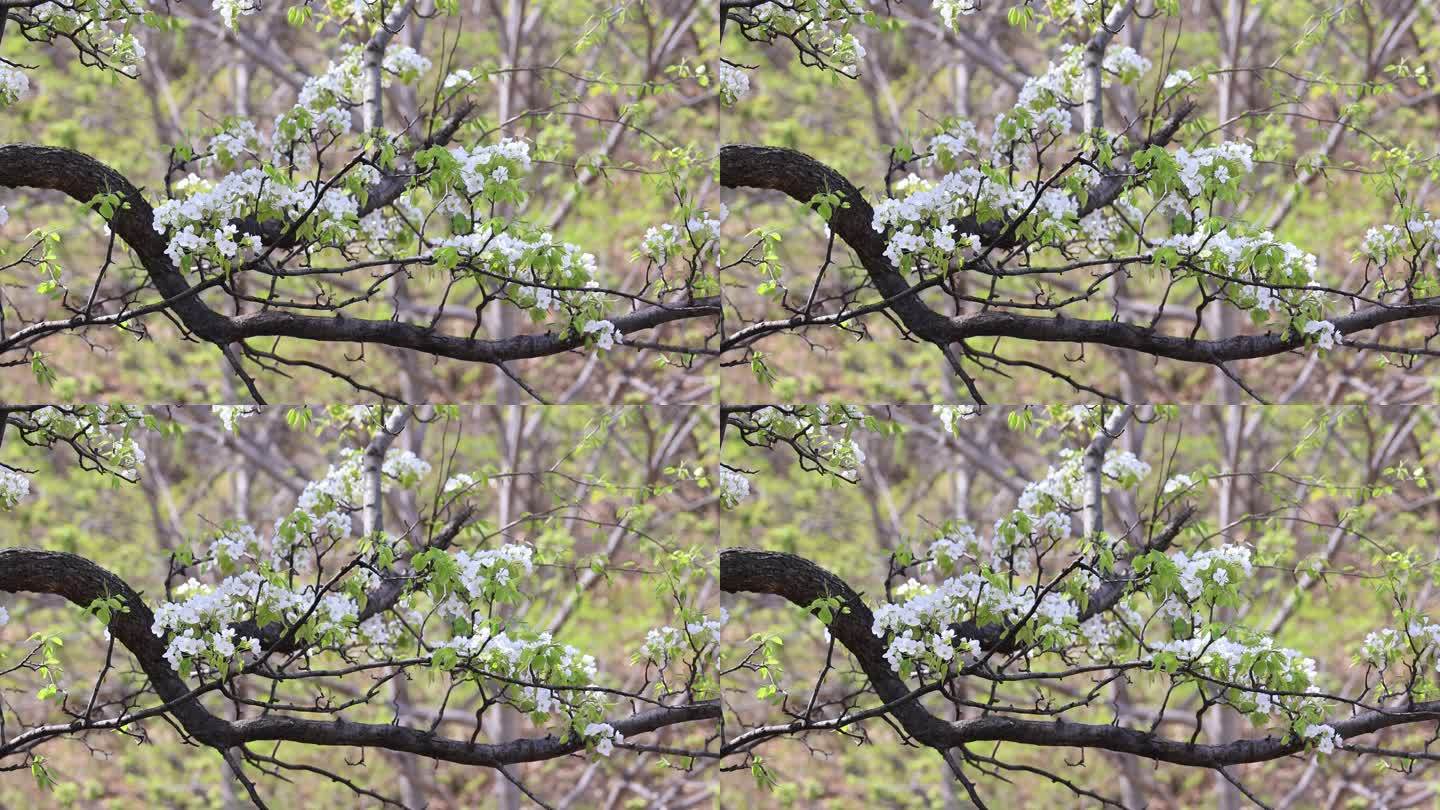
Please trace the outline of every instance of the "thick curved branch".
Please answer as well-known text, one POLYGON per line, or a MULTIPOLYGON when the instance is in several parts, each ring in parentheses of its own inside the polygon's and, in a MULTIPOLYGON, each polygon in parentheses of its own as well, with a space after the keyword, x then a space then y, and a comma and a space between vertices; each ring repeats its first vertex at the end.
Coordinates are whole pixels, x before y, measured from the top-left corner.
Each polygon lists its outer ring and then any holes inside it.
MULTIPOLYGON (((1216 744, 1201 744, 1176 740, 1115 725, 1017 719, 993 713, 951 723, 936 716, 914 698, 914 693, 884 659, 885 645, 872 631, 873 614, 856 592, 842 579, 810 560, 791 554, 730 547, 721 551, 721 587, 724 592, 779 595, 804 610, 818 598, 839 597, 846 609, 836 613, 829 627, 832 636, 853 655, 883 704, 895 704, 889 712, 909 735, 921 743, 943 751, 972 742, 1001 741, 1048 747, 1097 748, 1187 766, 1211 768, 1278 759, 1304 750, 1304 740, 1271 735, 1216 744)), ((1368 711, 1328 723, 1341 738, 1350 738, 1409 723, 1440 720, 1440 701, 1429 701, 1382 711, 1368 711)))
MULTIPOLYGON (((518 335, 490 340, 447 335, 425 327, 397 321, 343 317, 319 317, 269 309, 231 317, 212 310, 198 295, 166 255, 167 240, 153 228, 153 210, 141 192, 114 169, 87 155, 68 149, 22 144, 0 145, 0 187, 58 190, 85 204, 98 194, 116 193, 129 205, 116 212, 110 224, 113 231, 132 249, 158 290, 184 325, 202 339, 222 345, 250 338, 287 337, 324 342, 354 342, 380 344, 458 360, 495 364, 507 361, 554 355, 584 346, 584 336, 573 332, 518 335)), ((619 333, 628 334, 687 319, 714 316, 720 312, 717 296, 648 306, 610 319, 619 333)), ((383 178, 370 198, 365 209, 382 206, 396 197, 405 184, 393 178, 383 178)))
MULTIPOLYGON (((316 721, 274 714, 233 723, 210 713, 164 658, 165 642, 152 633, 153 614, 141 597, 124 580, 87 559, 73 554, 20 548, 0 548, 0 592, 56 594, 83 608, 99 598, 120 597, 129 611, 114 613, 108 627, 113 635, 133 655, 174 718, 197 741, 222 750, 252 742, 287 741, 323 746, 363 746, 414 754, 461 764, 491 767, 556 758, 581 751, 585 742, 574 737, 566 741, 553 735, 486 744, 446 738, 421 730, 393 724, 358 723, 346 720, 316 721)), ((719 703, 710 701, 684 705, 653 708, 610 723, 627 737, 685 723, 719 719, 719 703)))

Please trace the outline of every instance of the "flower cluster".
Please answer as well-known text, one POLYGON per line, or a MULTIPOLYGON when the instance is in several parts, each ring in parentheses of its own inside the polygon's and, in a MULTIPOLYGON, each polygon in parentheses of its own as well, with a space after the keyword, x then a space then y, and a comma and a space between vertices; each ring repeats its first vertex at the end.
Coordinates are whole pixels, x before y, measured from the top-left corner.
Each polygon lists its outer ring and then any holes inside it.
POLYGON ((231 30, 236 30, 239 16, 252 14, 258 10, 258 5, 251 0, 212 0, 212 6, 219 15, 223 24, 231 30))
POLYGON ((1166 481, 1162 488, 1162 494, 1169 495, 1186 492, 1196 485, 1195 479, 1188 475, 1181 474, 1172 477, 1166 481))
POLYGON ((728 611, 722 608, 717 618, 712 619, 702 615, 694 621, 688 622, 683 630, 669 625, 649 630, 640 651, 640 659, 652 661, 662 665, 680 658, 688 652, 704 650, 711 645, 718 645, 721 632, 728 619, 728 611))
POLYGON ((855 20, 863 20, 868 4, 867 0, 801 0, 787 3, 763 2, 751 10, 745 26, 751 30, 747 37, 760 40, 772 39, 777 36, 792 36, 802 38, 806 53, 822 62, 826 66, 850 76, 856 75, 854 69, 867 53, 855 34, 846 31, 855 20))
POLYGON ((608 756, 612 753, 614 745, 624 743, 624 736, 608 723, 590 723, 585 728, 582 735, 586 740, 594 743, 595 751, 602 756, 608 756))
POLYGON ((1253 150, 1249 145, 1236 142, 1223 142, 1216 146, 1197 149, 1193 153, 1183 147, 1178 149, 1173 156, 1178 169, 1178 179, 1190 195, 1215 194, 1219 189, 1238 189, 1238 180, 1254 171, 1253 150))
POLYGON ((466 491, 475 486, 477 482, 475 478, 469 474, 464 473, 460 473, 448 478, 443 487, 443 492, 447 494, 466 491))
POLYGON ((1169 557, 1175 568, 1175 575, 1186 596, 1192 600, 1201 599, 1208 584, 1220 588, 1235 584, 1240 577, 1247 577, 1252 573, 1251 554, 1247 547, 1236 545, 1223 545, 1214 549, 1204 550, 1189 554, 1183 551, 1172 552, 1169 557))
POLYGON ((1162 84, 1162 89, 1168 90, 1185 87, 1191 84, 1195 81, 1194 75, 1189 71, 1183 70, 1177 70, 1167 75, 1162 84))
POLYGON ((866 453, 852 436, 857 428, 872 429, 872 423, 863 410, 853 406, 840 404, 794 405, 783 409, 768 406, 755 411, 750 418, 755 428, 776 437, 803 442, 806 457, 838 475, 849 478, 866 460, 866 453))
POLYGON ((214 160, 225 166, 233 166, 248 156, 258 156, 262 147, 261 137, 253 122, 245 119, 232 119, 213 133, 209 142, 209 151, 214 160))
POLYGON ((30 492, 30 479, 16 470, 0 466, 0 507, 7 510, 15 508, 30 492))
POLYGON ((1327 724, 1311 724, 1306 727, 1302 734, 1302 738, 1311 742, 1315 749, 1322 754, 1329 754, 1334 752, 1336 745, 1342 741, 1335 729, 1327 724))
POLYGON ((313 634, 320 636, 354 625, 359 613, 359 606, 351 596, 338 593, 318 594, 310 585, 298 591, 279 586, 252 569, 222 580, 213 587, 191 580, 176 593, 185 596, 181 601, 163 603, 157 608, 151 630, 157 638, 170 640, 164 657, 183 674, 198 663, 204 663, 217 670, 225 668, 239 651, 261 652, 264 648, 256 638, 237 638, 234 625, 248 618, 273 617, 288 628, 308 615, 313 634))
MULTIPOLYGON (((1046 475, 1037 481, 1028 483, 1017 501, 1017 509, 1033 519, 1039 519, 1047 512, 1059 509, 1072 511, 1082 505, 1084 497, 1083 453, 1067 448, 1060 451, 1061 462, 1048 468, 1046 475)), ((1115 483, 1125 489, 1133 486, 1150 473, 1150 465, 1129 451, 1110 448, 1101 463, 1102 491, 1108 491, 1115 483)))
POLYGON ((519 579, 532 573, 534 566, 532 549, 526 545, 511 544, 501 546, 496 549, 468 552, 463 550, 455 552, 454 558, 458 568, 458 580, 470 600, 493 598, 501 589, 513 588, 519 579))
POLYGON ((979 9, 979 0, 937 0, 935 8, 945 26, 953 31, 958 32, 962 23, 961 18, 975 14, 979 9))
POLYGON ((647 257, 657 265, 664 265, 680 245, 680 234, 673 224, 665 223, 661 225, 649 227, 644 236, 639 250, 639 254, 647 257))
POLYGON ((463 69, 448 74, 444 80, 442 86, 446 90, 467 87, 477 81, 477 78, 471 70, 463 69))
POLYGON ((134 33, 146 22, 145 15, 152 10, 150 4, 133 0, 74 0, 62 3, 45 0, 27 10, 31 20, 44 28, 31 32, 30 36, 52 41, 69 40, 87 57, 85 64, 114 69, 132 68, 144 58, 146 51, 134 33))
POLYGON ((1332 350, 1336 344, 1337 330, 1335 324, 1329 321, 1316 321, 1312 320, 1305 323, 1301 330, 1304 335, 1315 335, 1315 345, 1321 350, 1332 350))
POLYGON ((1211 234, 1203 230, 1169 236, 1159 243, 1174 253, 1157 252, 1157 258, 1162 265, 1177 264, 1182 260, 1210 277, 1233 280, 1239 284, 1238 292, 1231 295, 1233 303, 1263 312, 1282 310, 1297 314, 1317 309, 1321 299, 1320 291, 1308 288, 1315 283, 1316 257, 1291 243, 1279 241, 1269 230, 1247 235, 1223 229, 1211 234))
POLYGON ((259 406, 251 405, 214 405, 211 410, 218 417, 223 429, 227 432, 235 432, 241 418, 252 416, 260 412, 259 406))
POLYGON ((186 270, 199 261, 208 261, 226 269, 238 266, 245 257, 261 251, 261 239, 255 235, 238 235, 234 220, 253 215, 261 222, 276 220, 291 223, 304 220, 305 226, 299 230, 318 237, 328 236, 341 242, 356 224, 359 205, 354 196, 340 188, 319 186, 313 180, 294 186, 278 182, 274 176, 257 167, 228 174, 215 184, 193 183, 193 193, 185 198, 167 200, 154 210, 154 226, 157 231, 170 234, 167 256, 186 270))
POLYGON ((29 80, 24 72, 16 68, 0 63, 0 108, 19 102, 29 92, 29 80))
POLYGON ((1404 633, 1388 628, 1368 634, 1363 643, 1359 658, 1383 673, 1390 666, 1408 658, 1413 660, 1416 668, 1429 663, 1440 673, 1440 624, 1434 623, 1427 617, 1419 616, 1408 622, 1404 633))
POLYGON ((750 482, 742 473, 722 464, 718 471, 718 491, 722 505, 728 508, 733 508, 748 497, 750 493, 750 482))
POLYGON ((542 232, 529 237, 506 232, 496 232, 486 225, 472 233, 442 239, 441 247, 451 251, 455 263, 473 269, 478 275, 503 279, 516 287, 509 295, 515 304, 540 316, 560 305, 574 308, 590 307, 597 303, 596 295, 585 290, 597 286, 595 257, 571 243, 557 244, 550 233, 542 232))
POLYGON ((109 472, 127 480, 136 480, 138 469, 146 460, 146 454, 132 433, 139 427, 148 423, 142 410, 130 406, 98 404, 60 408, 46 406, 34 412, 30 417, 37 429, 68 440, 84 442, 93 459, 101 461, 110 466, 109 472))
POLYGON ((1153 645, 1151 660, 1161 671, 1174 672, 1182 666, 1216 680, 1235 685, 1237 693, 1229 701, 1244 713, 1268 716, 1279 710, 1294 713, 1318 707, 1318 700, 1300 696, 1318 691, 1316 663, 1296 650, 1277 646, 1273 638, 1260 634, 1247 633, 1241 628, 1232 628, 1227 634, 1213 637, 1203 634, 1153 645), (1294 695, 1277 695, 1270 692, 1288 692, 1294 695))
POLYGON ((390 449, 382 463, 382 474, 406 487, 412 486, 431 471, 431 465, 409 450, 397 449, 390 449))
POLYGON ((978 641, 961 639, 958 644, 952 627, 970 620, 980 627, 995 625, 1015 627, 1014 637, 1037 642, 1039 648, 1059 648, 1074 643, 1079 625, 1079 607, 1069 595, 1052 591, 1044 592, 1030 586, 1010 591, 974 571, 965 571, 942 581, 933 588, 919 588, 905 601, 880 605, 874 612, 872 631, 879 638, 891 638, 885 658, 904 676, 920 671, 943 672, 955 661, 957 652, 979 655, 978 641))
POLYGON ((518 194, 518 181, 531 170, 532 162, 528 144, 518 139, 505 139, 496 144, 468 149, 461 146, 452 147, 449 151, 457 166, 461 185, 468 196, 478 196, 490 200, 518 194))
POLYGON ((718 91, 723 104, 733 105, 748 94, 750 89, 750 81, 747 71, 722 60, 718 65, 717 73, 718 79, 718 91))
POLYGON ((574 722, 583 722, 588 718, 598 719, 608 706, 596 692, 588 691, 597 676, 596 660, 572 646, 558 643, 548 632, 525 637, 481 626, 469 635, 457 635, 434 649, 431 663, 442 669, 464 671, 475 677, 489 677, 507 681, 524 681, 532 683, 515 689, 514 684, 504 684, 503 689, 517 691, 517 707, 527 712, 538 722, 543 722, 558 712, 565 710, 574 722))
POLYGON ((592 341, 595 348, 602 351, 607 351, 623 339, 612 320, 596 320, 585 323, 581 330, 581 335, 594 335, 592 341))
POLYGON ((1404 235, 1398 227, 1389 224, 1368 229, 1362 244, 1361 252, 1371 261, 1381 266, 1385 265, 1401 246, 1404 235))
POLYGON ((247 524, 237 524, 221 529, 216 535, 210 546, 210 557, 212 565, 233 564, 247 558, 252 558, 261 546, 261 537, 253 527, 247 524))
MULTIPOLYGON (((328 467, 325 476, 308 483, 297 500, 297 511, 311 515, 318 515, 336 509, 349 510, 357 507, 364 501, 361 489, 363 456, 360 451, 352 448, 341 449, 339 462, 328 467)), ((382 487, 388 489, 391 480, 406 488, 412 487, 431 470, 431 465, 408 450, 391 447, 382 462, 381 471, 383 476, 382 487)))
POLYGON ((934 405, 932 409, 940 421, 942 426, 946 433, 956 436, 960 436, 960 425, 962 421, 973 419, 978 413, 978 409, 974 406, 964 405, 934 405))
POLYGON ((930 544, 930 555, 933 566, 946 573, 952 571, 961 560, 975 551, 978 545, 978 536, 972 527, 961 524, 952 531, 937 538, 930 544))

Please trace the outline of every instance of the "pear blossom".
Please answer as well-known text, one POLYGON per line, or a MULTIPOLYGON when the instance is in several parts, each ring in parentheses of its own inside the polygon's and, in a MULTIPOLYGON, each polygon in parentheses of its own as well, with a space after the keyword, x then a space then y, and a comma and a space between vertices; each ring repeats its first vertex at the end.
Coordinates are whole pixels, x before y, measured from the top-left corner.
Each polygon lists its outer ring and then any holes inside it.
POLYGON ((1315 321, 1307 321, 1302 328, 1302 333, 1306 335, 1316 335, 1315 345, 1321 350, 1329 350, 1334 348, 1336 344, 1337 329, 1332 321, 1315 321))
POLYGON ((449 478, 444 485, 443 490, 446 494, 468 490, 476 484, 475 478, 469 474, 461 473, 449 478))
POLYGON ((217 415, 223 429, 227 432, 235 433, 240 418, 252 416, 260 412, 259 406, 251 405, 214 405, 211 412, 217 415))
POLYGON ((18 471, 4 467, 0 467, 0 507, 7 510, 15 508, 18 503, 30 493, 30 479, 18 471))
POLYGON ((974 418, 979 412, 976 407, 965 405, 936 405, 931 409, 939 419, 946 433, 958 436, 960 429, 960 422, 974 418))
POLYGON ((1327 724, 1311 724, 1306 727, 1301 735, 1303 739, 1314 742, 1315 749, 1320 753, 1325 754, 1333 753, 1338 743, 1342 741, 1335 729, 1327 724))
POLYGON ((722 504, 729 508, 733 508, 750 495, 750 482, 742 473, 722 464, 718 471, 718 489, 722 504))
POLYGON ((582 328, 581 332, 586 335, 595 334, 594 347, 602 351, 609 351, 616 343, 622 341, 614 323, 608 320, 588 321, 582 328))
POLYGON ((595 749, 598 754, 608 757, 616 744, 623 744, 624 736, 608 723, 591 723, 586 726, 582 736, 595 743, 595 749))
POLYGON ((750 89, 750 81, 747 71, 722 60, 717 66, 718 89, 723 104, 733 105, 748 94, 750 89))
POLYGON ((29 81, 27 75, 17 68, 0 63, 0 108, 17 103, 29 92, 29 81))

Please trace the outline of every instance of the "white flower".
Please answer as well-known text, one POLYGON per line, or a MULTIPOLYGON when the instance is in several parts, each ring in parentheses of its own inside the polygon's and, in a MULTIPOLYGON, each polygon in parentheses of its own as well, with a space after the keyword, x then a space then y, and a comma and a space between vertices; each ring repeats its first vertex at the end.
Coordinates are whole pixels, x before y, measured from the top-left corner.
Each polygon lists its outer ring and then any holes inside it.
POLYGON ((1322 754, 1332 754, 1341 739, 1335 729, 1327 724, 1310 724, 1303 732, 1302 737, 1307 740, 1315 740, 1315 749, 1322 754))
POLYGON ((402 81, 410 81, 429 70, 431 66, 431 61, 409 46, 402 46, 386 52, 382 65, 383 71, 399 76, 402 81))
POLYGON ((1189 598, 1196 599, 1202 595, 1206 577, 1216 585, 1224 585, 1230 581, 1230 567, 1248 576, 1252 570, 1250 550, 1243 546, 1226 544, 1213 549, 1198 551, 1191 555, 1183 551, 1173 552, 1170 557, 1177 567, 1180 584, 1189 598))
MULTIPOLYGON (((29 87, 28 77, 20 70, 0 63, 0 108, 18 102, 28 93, 29 87)), ((0 220, 1 225, 4 220, 0 220)))
POLYGON ((407 485, 416 481, 429 473, 431 465, 409 450, 392 449, 387 454, 382 467, 382 473, 387 477, 395 479, 407 485))
POLYGON ((679 651, 684 640, 682 632, 677 628, 669 626, 663 626, 656 629, 652 629, 647 632, 646 640, 641 648, 647 659, 659 662, 664 662, 669 660, 675 652, 679 651))
POLYGON ((476 78, 471 71, 462 69, 451 73, 445 78, 443 85, 443 89, 450 90, 455 88, 469 85, 476 81, 476 78))
POLYGON ((0 507, 7 510, 12 509, 30 492, 30 482, 28 478, 17 471, 8 468, 0 467, 0 507))
POLYGON ((259 412, 258 406, 248 405, 214 405, 211 412, 217 415, 224 430, 228 432, 235 432, 239 418, 251 416, 259 412))
POLYGON ((5 225, 9 219, 9 215, 7 211, 5 206, 0 205, 0 226, 5 225))
POLYGON ((1188 475, 1181 474, 1170 478, 1164 485, 1162 493, 1167 495, 1185 491, 1189 489, 1195 485, 1195 481, 1188 475))
POLYGON ((614 744, 624 743, 624 736, 608 723, 589 723, 582 734, 586 739, 595 741, 595 751, 603 756, 608 756, 612 753, 614 744))
POLYGON ((209 143, 210 150, 216 157, 231 163, 248 152, 256 152, 260 145, 260 136, 253 122, 241 119, 232 123, 212 137, 209 143))
POLYGON ((744 475, 737 471, 721 464, 719 468, 718 483, 719 493, 722 504, 728 508, 732 508, 745 499, 750 494, 750 483, 744 475))
POLYGON ((930 555, 932 559, 932 566, 939 566, 950 567, 962 559, 964 555, 977 546, 978 540, 976 533, 973 528, 967 525, 962 525, 950 534, 938 538, 930 545, 930 555))
POLYGON ((1106 54, 1102 64, 1103 71, 1118 75, 1122 82, 1132 82, 1151 68, 1151 62, 1129 46, 1123 46, 1118 48, 1111 48, 1106 54))
POLYGON ((979 7, 978 0, 937 0, 935 6, 945 26, 953 31, 959 32, 960 18, 976 13, 979 7))
POLYGON ((443 490, 446 494, 466 490, 475 485, 476 481, 471 475, 462 473, 451 477, 446 482, 443 490))
POLYGON ((4 607, 0 607, 0 627, 5 626, 9 621, 9 616, 8 611, 4 607))
POLYGON ((1177 70, 1168 75, 1165 79, 1162 85, 1163 89, 1171 89, 1188 85, 1194 81, 1194 76, 1189 71, 1183 70, 1177 70))
POLYGON ((1336 344, 1336 337, 1337 333, 1335 325, 1329 321, 1312 321, 1307 322, 1302 329, 1302 333, 1308 335, 1313 334, 1317 335, 1316 346, 1321 350, 1332 350, 1336 344))
POLYGON ((721 60, 718 66, 718 89, 722 102, 727 105, 733 105, 748 94, 750 89, 749 76, 744 70, 721 60))
POLYGON ((945 431, 950 434, 958 436, 960 426, 958 422, 974 418, 979 412, 976 407, 965 405, 956 406, 946 405, 935 405, 932 410, 938 417, 945 431))
POLYGON ((661 266, 665 263, 679 245, 679 234, 674 225, 666 223, 661 225, 648 228, 643 238, 639 252, 661 266))
POLYGON ((1361 250, 1370 259, 1376 263, 1383 266, 1402 243, 1402 235, 1400 229, 1393 225, 1387 224, 1377 228, 1372 228, 1368 230, 1364 239, 1361 250))
POLYGON ((257 9, 255 4, 246 0, 213 0, 212 7, 218 12, 225 27, 235 31, 237 25, 238 17, 243 14, 253 14, 257 9))
POLYGON ((582 334, 595 334, 594 347, 602 351, 608 351, 621 339, 613 322, 605 320, 587 322, 582 328, 582 334))
POLYGON ((249 552, 253 549, 258 549, 261 541, 259 534, 254 528, 246 524, 241 524, 232 528, 228 528, 220 532, 211 544, 210 553, 212 559, 218 561, 222 556, 234 563, 251 556, 249 552))

